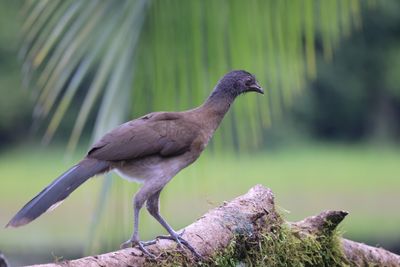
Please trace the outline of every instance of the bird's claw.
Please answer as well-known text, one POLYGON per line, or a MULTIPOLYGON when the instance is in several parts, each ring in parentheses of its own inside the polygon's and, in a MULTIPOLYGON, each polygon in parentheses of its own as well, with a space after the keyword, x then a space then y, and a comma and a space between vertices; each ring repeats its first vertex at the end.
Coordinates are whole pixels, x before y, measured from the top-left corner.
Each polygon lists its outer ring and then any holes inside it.
POLYGON ((156 256, 147 250, 145 247, 146 246, 154 244, 156 242, 155 240, 146 242, 134 240, 130 239, 120 245, 121 249, 123 249, 133 247, 137 245, 142 252, 146 255, 152 258, 156 258, 156 256))
POLYGON ((203 257, 189 244, 186 240, 182 238, 183 233, 184 235, 184 229, 180 234, 176 233, 172 235, 158 236, 157 239, 165 239, 172 240, 176 242, 181 249, 182 247, 182 245, 189 249, 198 259, 203 259, 203 257))
MULTIPOLYGON (((157 239, 167 239, 172 240, 176 241, 175 240, 172 235, 160 235, 155 238, 157 239)), ((175 235, 179 237, 182 237, 185 232, 185 229, 184 229, 179 233, 176 232, 175 235)), ((179 244, 178 240, 177 243, 179 244)))
POLYGON ((121 250, 122 249, 133 247, 133 242, 132 240, 128 240, 124 242, 120 245, 121 250))
POLYGON ((171 235, 163 235, 157 236, 156 240, 146 241, 140 241, 135 239, 131 239, 121 244, 121 249, 132 247, 136 246, 137 245, 142 252, 146 255, 154 259, 156 256, 148 251, 145 247, 146 246, 152 245, 156 243, 158 239, 166 239, 171 240, 176 242, 181 249, 184 246, 188 249, 199 259, 203 259, 203 257, 182 237, 185 231, 184 229, 183 231, 179 233, 173 232, 173 234, 171 235))
POLYGON ((156 244, 157 240, 155 238, 154 240, 146 241, 141 241, 141 242, 143 246, 147 246, 156 244))

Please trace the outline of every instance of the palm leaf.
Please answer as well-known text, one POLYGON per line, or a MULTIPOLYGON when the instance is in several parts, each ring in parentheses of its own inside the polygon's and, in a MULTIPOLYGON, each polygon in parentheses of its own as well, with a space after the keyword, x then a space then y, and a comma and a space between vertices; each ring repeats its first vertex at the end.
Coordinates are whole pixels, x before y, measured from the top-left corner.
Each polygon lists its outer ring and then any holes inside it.
MULTIPOLYGON (((34 114, 38 121, 50 115, 51 119, 44 138, 46 142, 50 141, 79 90, 87 92, 69 141, 69 150, 74 150, 88 117, 97 102, 106 95, 118 94, 125 90, 131 92, 133 102, 117 107, 122 110, 120 121, 155 109, 180 110, 199 104, 209 92, 220 76, 231 69, 242 68, 254 72, 268 90, 268 95, 263 102, 251 97, 236 104, 232 113, 239 118, 248 118, 238 127, 233 119, 227 119, 219 134, 224 137, 225 145, 232 144, 234 137, 241 148, 257 146, 261 142, 262 129, 268 126, 271 120, 270 115, 279 116, 282 106, 290 105, 294 94, 304 87, 308 79, 316 76, 315 49, 315 36, 321 36, 326 59, 331 59, 333 50, 341 36, 348 36, 353 25, 360 26, 360 1, 316 1, 312 0, 294 1, 251 1, 245 5, 240 1, 144 1, 42 1, 27 2, 25 9, 28 15, 22 29, 24 35, 20 56, 24 63, 25 84, 32 85, 38 96, 34 114), (82 88, 82 84, 89 76, 92 81, 88 88, 82 88), (247 130, 252 137, 250 142, 246 141, 247 130), (115 78, 124 71, 132 74, 115 78), (133 65, 138 66, 134 69, 136 79, 132 80, 133 65), (128 35, 135 36, 128 41, 128 35), (138 102, 134 99, 147 99, 138 102), (111 83, 111 79, 119 80, 111 83)), ((96 125, 104 125, 110 115, 104 114, 111 111, 109 101, 102 101, 101 115, 97 116, 96 125)))

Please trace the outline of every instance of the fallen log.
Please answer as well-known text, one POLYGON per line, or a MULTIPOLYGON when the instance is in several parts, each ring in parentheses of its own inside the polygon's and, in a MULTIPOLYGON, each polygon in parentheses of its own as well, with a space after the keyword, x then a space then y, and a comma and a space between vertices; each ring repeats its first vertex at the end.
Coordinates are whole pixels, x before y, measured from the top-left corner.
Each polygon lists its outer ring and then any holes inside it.
POLYGON ((348 213, 344 211, 327 211, 295 223, 285 222, 275 208, 273 194, 271 190, 257 184, 245 194, 210 211, 184 229, 183 237, 205 258, 198 260, 186 249, 177 247, 175 242, 163 239, 158 240, 156 244, 147 247, 150 252, 158 256, 154 259, 144 255, 138 248, 130 248, 79 259, 35 266, 51 267, 62 266, 84 267, 91 266, 95 267, 104 266, 190 266, 196 265, 209 266, 235 266, 240 263, 256 266, 297 266, 301 265, 318 266, 400 266, 400 256, 380 248, 376 248, 342 238, 341 238, 335 229, 348 213))

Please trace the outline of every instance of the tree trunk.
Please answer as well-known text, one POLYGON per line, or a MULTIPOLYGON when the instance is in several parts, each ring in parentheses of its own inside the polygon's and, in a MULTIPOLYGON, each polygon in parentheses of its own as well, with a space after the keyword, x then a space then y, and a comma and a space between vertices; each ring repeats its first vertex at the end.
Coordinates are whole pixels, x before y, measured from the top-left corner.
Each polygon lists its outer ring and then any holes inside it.
POLYGON ((200 260, 196 259, 187 249, 178 248, 173 241, 162 239, 155 244, 147 247, 150 252, 158 256, 154 259, 147 257, 138 248, 130 248, 99 255, 86 257, 74 260, 35 266, 53 267, 58 266, 91 266, 95 267, 102 266, 192 266, 198 264, 206 265, 233 266, 242 263, 255 266, 341 266, 345 265, 356 266, 400 266, 400 257, 381 248, 376 248, 342 238, 335 231, 336 227, 346 216, 348 212, 340 211, 326 211, 296 223, 285 222, 275 209, 273 191, 257 184, 247 193, 208 212, 195 222, 185 228, 183 236, 204 258, 200 260))

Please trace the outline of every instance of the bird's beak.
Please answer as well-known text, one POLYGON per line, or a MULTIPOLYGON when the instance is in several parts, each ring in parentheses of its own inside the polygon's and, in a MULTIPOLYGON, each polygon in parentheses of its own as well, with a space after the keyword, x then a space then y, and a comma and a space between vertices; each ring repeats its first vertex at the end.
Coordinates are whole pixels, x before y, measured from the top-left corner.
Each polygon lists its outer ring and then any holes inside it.
POLYGON ((261 94, 264 94, 264 91, 260 85, 256 82, 254 84, 249 87, 249 91, 253 91, 261 94))

